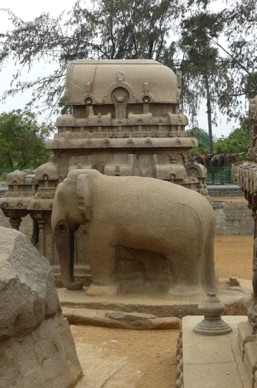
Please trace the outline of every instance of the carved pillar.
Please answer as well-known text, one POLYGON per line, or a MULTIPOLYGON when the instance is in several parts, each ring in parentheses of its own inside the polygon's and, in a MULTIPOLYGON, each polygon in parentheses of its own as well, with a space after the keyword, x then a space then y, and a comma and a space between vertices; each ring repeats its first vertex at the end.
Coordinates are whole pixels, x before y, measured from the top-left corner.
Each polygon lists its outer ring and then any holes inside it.
POLYGON ((44 227, 46 220, 38 220, 39 234, 39 250, 44 256, 45 254, 45 242, 44 227))
POLYGON ((7 203, 4 203, 4 208, 3 206, 2 210, 5 216, 9 218, 9 222, 12 228, 18 230, 22 221, 22 217, 25 217, 28 213, 28 211, 23 209, 15 210, 17 209, 8 209, 9 203, 5 202, 7 203))
POLYGON ((254 222, 254 239, 256 239, 257 237, 257 207, 253 206, 251 209, 252 211, 252 215, 254 222))
POLYGON ((19 230, 20 225, 22 221, 22 218, 20 217, 11 217, 10 219, 9 217, 9 222, 13 229, 19 230))
POLYGON ((37 223, 33 217, 32 213, 31 216, 31 217, 33 221, 33 229, 32 234, 31 241, 34 246, 38 246, 37 245, 39 241, 39 228, 37 223))
POLYGON ((38 237, 39 239, 38 244, 38 248, 41 254, 45 256, 45 227, 47 219, 46 215, 44 211, 37 211, 39 212, 34 212, 33 217, 34 219, 37 223, 39 232, 38 233, 38 237))
POLYGON ((252 211, 252 215, 254 222, 254 234, 253 255, 253 273, 252 282, 253 290, 252 305, 248 310, 247 314, 249 323, 254 334, 257 334, 257 207, 252 204, 249 203, 249 209, 250 207, 252 211))

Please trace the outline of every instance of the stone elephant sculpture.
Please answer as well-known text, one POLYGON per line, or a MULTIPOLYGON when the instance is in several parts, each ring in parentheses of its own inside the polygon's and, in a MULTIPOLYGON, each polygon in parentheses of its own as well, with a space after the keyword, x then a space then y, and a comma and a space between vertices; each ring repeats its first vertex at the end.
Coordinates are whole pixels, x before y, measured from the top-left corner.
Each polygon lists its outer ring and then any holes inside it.
POLYGON ((206 198, 194 191, 172 183, 152 178, 130 176, 124 177, 106 176, 95 170, 87 170, 80 169, 70 171, 66 179, 58 185, 54 199, 51 223, 60 262, 61 276, 64 286, 70 289, 79 289, 82 285, 74 282, 73 271, 73 234, 80 224, 84 224, 88 235, 92 282, 86 294, 97 295, 116 295, 120 287, 115 277, 116 255, 116 247, 148 251, 162 256, 169 264, 172 276, 170 287, 170 293, 183 291, 186 286, 190 292, 195 288, 209 290, 215 290, 214 246, 215 222, 214 211, 206 198))

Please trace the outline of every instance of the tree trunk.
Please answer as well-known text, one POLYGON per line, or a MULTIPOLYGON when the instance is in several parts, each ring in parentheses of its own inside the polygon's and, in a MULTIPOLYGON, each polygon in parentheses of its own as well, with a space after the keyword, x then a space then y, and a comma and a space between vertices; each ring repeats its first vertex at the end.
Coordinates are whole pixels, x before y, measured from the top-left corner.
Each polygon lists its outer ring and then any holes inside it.
POLYGON ((209 142, 209 151, 212 156, 213 153, 213 144, 212 125, 212 117, 211 102, 209 85, 208 76, 206 73, 205 78, 206 93, 207 103, 207 112, 208 124, 209 142))

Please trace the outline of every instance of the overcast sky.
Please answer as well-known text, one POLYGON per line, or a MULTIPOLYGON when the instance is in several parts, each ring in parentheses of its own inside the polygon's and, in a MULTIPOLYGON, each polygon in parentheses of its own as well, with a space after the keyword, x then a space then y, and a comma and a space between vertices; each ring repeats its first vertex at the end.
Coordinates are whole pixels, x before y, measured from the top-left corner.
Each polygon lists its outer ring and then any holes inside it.
MULTIPOLYGON (((49 12, 52 16, 56 16, 63 11, 69 11, 77 0, 62 0, 59 2, 52 0, 34 1, 36 0, 0 0, 0 8, 9 8, 18 16, 27 21, 32 20, 44 12, 49 12)), ((29 97, 27 93, 8 98, 5 103, 1 103, 0 108, 0 113, 4 111, 7 112, 18 108, 23 109, 25 104, 28 100, 29 97)), ((15 69, 15 65, 11 62, 9 62, 0 73, 0 95, 2 95, 3 91, 10 87, 11 77, 15 69)), ((235 122, 227 124, 226 119, 220 116, 218 126, 213 128, 213 135, 218 138, 223 135, 226 137, 235 126, 235 122)), ((205 103, 203 103, 200 111, 198 117, 199 126, 207 131, 208 126, 207 125, 206 108, 205 103)), ((1 12, 0 13, 0 34, 11 28, 11 24, 9 23, 7 15, 1 12)), ((29 75, 34 74, 36 77, 37 71, 35 67, 29 75)), ((83 0, 89 5, 90 0, 83 0)), ((47 67, 43 71, 48 72, 47 67)), ((41 72, 42 68, 40 68, 41 72)))

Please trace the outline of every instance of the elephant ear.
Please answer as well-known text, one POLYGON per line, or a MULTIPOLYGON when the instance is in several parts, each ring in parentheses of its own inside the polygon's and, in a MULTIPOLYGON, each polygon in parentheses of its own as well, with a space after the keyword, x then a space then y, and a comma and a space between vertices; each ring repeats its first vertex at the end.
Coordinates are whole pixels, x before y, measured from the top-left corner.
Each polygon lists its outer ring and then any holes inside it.
POLYGON ((92 190, 89 176, 86 174, 80 174, 77 179, 77 187, 78 205, 82 215, 85 219, 86 221, 90 221, 91 206, 92 200, 92 190))

